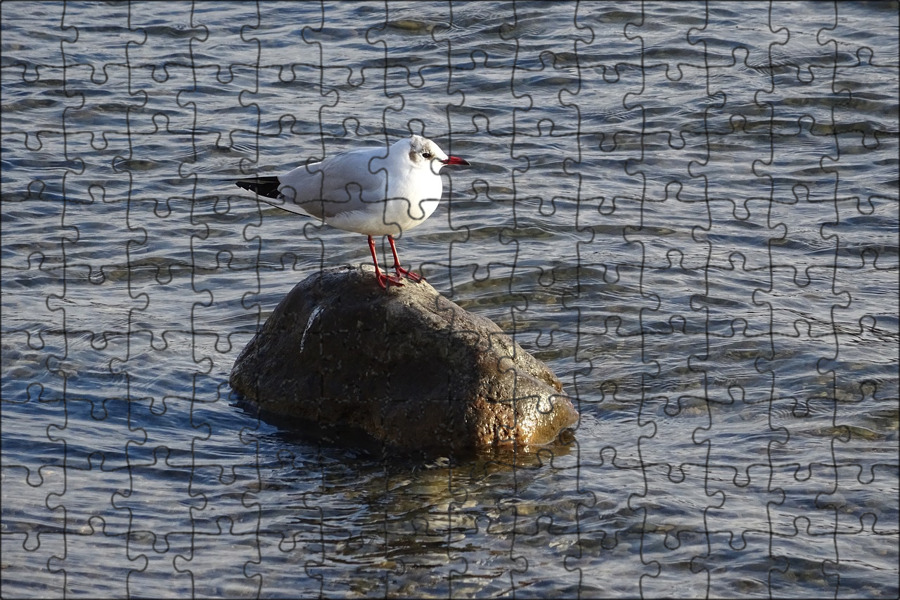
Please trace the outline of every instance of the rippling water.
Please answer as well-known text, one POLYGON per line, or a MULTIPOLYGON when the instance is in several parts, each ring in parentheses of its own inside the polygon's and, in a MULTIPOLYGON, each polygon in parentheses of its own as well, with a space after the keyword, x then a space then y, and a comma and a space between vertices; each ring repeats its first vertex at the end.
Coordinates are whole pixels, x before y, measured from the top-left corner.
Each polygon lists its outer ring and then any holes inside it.
POLYGON ((898 572, 898 5, 893 3, 567 3, 261 4, 3 3, 2 240, 2 575, 4 596, 588 596, 896 596, 898 572), (473 312, 489 317, 556 371, 583 415, 573 445, 525 457, 463 462, 379 458, 316 444, 242 412, 226 384, 232 361, 293 284, 324 266, 368 261, 364 239, 263 208, 231 183, 243 174, 267 173, 357 146, 379 146, 412 132, 425 134, 475 166, 446 176, 445 201, 430 220, 401 239, 401 254, 440 291, 473 312))

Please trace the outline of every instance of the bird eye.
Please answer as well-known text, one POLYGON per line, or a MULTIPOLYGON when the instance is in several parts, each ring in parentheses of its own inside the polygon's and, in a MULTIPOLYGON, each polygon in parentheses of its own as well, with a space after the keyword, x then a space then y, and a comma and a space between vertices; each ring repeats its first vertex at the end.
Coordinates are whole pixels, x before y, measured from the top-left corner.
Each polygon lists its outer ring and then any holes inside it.
POLYGON ((431 152, 425 151, 422 154, 423 157, 429 160, 431 160, 434 156, 431 152))

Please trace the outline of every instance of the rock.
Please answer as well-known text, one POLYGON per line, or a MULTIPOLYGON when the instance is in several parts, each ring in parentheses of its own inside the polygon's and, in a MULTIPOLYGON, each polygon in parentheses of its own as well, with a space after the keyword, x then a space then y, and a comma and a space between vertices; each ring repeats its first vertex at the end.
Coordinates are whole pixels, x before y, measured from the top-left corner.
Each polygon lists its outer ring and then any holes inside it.
POLYGON ((230 378, 231 387, 273 421, 302 422, 321 428, 336 428, 337 434, 351 438, 358 430, 394 449, 459 454, 513 446, 518 448, 545 445, 578 421, 578 414, 554 374, 487 319, 468 312, 440 295, 429 283, 410 283, 384 291, 377 284, 371 266, 328 269, 301 282, 285 297, 236 360, 230 378))

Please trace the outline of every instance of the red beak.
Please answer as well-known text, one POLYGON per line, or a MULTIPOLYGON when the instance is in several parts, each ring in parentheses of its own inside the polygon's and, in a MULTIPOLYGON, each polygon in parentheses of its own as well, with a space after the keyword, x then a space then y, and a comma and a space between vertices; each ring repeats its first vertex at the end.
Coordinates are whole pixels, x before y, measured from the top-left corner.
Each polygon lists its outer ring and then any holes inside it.
POLYGON ((465 160, 461 158, 454 156, 450 156, 445 160, 439 162, 445 165, 452 165, 469 166, 470 164, 465 160))

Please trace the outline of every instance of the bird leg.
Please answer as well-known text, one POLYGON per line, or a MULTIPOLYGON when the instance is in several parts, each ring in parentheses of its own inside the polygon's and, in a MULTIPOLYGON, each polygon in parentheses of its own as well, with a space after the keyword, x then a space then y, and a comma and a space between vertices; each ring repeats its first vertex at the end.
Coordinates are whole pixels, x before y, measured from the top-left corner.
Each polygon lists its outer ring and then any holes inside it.
MULTIPOLYGON (((373 260, 377 282, 382 289, 386 289, 389 284, 399 286, 403 285, 398 275, 384 275, 379 268, 377 258, 375 247, 375 243, 372 236, 368 236, 368 242, 373 260)), ((396 253, 394 250, 395 260, 396 262, 396 253)), ((393 249, 393 242, 392 244, 392 251, 393 249)))
POLYGON ((403 275, 409 279, 417 283, 425 279, 419 274, 408 270, 401 267, 395 245, 395 241, 391 235, 387 235, 390 244, 394 261, 393 267, 398 276, 403 275))

